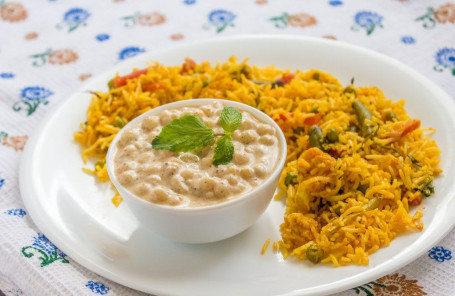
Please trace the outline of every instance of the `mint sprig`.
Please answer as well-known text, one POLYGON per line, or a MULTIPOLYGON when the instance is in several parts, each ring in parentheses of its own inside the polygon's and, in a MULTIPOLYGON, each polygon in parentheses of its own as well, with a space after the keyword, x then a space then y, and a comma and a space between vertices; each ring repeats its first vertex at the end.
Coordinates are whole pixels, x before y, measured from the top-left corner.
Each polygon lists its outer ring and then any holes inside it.
POLYGON ((214 153, 213 162, 214 166, 225 165, 231 162, 233 158, 234 150, 234 146, 232 142, 232 137, 229 135, 226 135, 222 136, 216 141, 215 146, 214 153))
MULTIPOLYGON (((194 115, 185 115, 172 121, 163 128, 158 136, 153 139, 152 144, 152 148, 158 150, 169 150, 175 152, 186 152, 198 150, 213 144, 215 135, 214 131, 205 125, 199 117, 194 115)), ((233 158, 234 150, 231 133, 235 131, 242 123, 242 115, 238 110, 232 107, 224 107, 220 115, 220 123, 225 133, 216 141, 214 150, 213 165, 217 166, 221 165, 225 165, 231 162, 233 158)))
POLYGON ((160 150, 169 150, 175 152, 187 152, 197 150, 212 144, 214 140, 214 131, 206 126, 199 117, 192 115, 185 115, 172 121, 163 128, 158 136, 153 139, 152 144, 153 149, 160 150))
POLYGON ((242 121, 242 115, 238 110, 233 107, 224 107, 220 115, 220 123, 226 134, 227 133, 231 133, 237 129, 240 125, 242 121))

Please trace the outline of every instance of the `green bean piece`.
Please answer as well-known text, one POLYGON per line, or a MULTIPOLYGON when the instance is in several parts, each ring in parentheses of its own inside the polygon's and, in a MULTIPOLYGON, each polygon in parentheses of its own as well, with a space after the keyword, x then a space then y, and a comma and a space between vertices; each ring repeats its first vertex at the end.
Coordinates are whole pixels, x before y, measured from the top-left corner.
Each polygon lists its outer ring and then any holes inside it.
POLYGON ((432 180, 430 180, 430 181, 423 185, 421 190, 420 191, 426 196, 424 197, 429 197, 430 195, 435 193, 434 187, 432 182, 434 181, 432 180))
POLYGON ((329 142, 332 143, 338 142, 339 138, 339 133, 336 129, 332 128, 331 128, 327 134, 326 137, 329 142))
POLYGON ((357 190, 361 192, 365 195, 366 192, 369 187, 369 185, 367 184, 360 184, 357 189, 357 190))
POLYGON ((126 125, 124 121, 119 117, 117 117, 113 123, 114 126, 119 128, 123 128, 126 125))
POLYGON ((208 86, 209 85, 209 81, 205 80, 204 79, 202 87, 204 88, 208 86))
POLYGON ((309 246, 306 251, 306 255, 308 259, 309 260, 314 263, 319 263, 322 259, 324 255, 324 252, 322 248, 317 244, 313 244, 309 246))
POLYGON ((319 106, 317 104, 313 105, 313 106, 311 110, 312 113, 318 113, 319 106))
POLYGON ((357 132, 359 132, 359 128, 355 125, 350 125, 349 130, 351 132, 359 133, 357 132))
POLYGON ((323 135, 322 131, 319 126, 315 125, 314 125, 310 127, 309 134, 310 147, 315 147, 323 151, 322 144, 323 139, 323 135))
POLYGON ((368 211, 376 209, 378 207, 381 200, 381 198, 379 197, 375 197, 371 199, 370 199, 368 203, 364 205, 364 211, 368 211))
POLYGON ((297 176, 294 172, 290 172, 286 175, 285 182, 285 186, 288 187, 289 185, 293 185, 297 184, 297 176))
POLYGON ((366 124, 365 121, 367 120, 371 120, 372 116, 371 112, 359 101, 354 101, 356 102, 353 102, 352 106, 354 109, 357 116, 358 121, 361 127, 362 136, 365 137, 372 133, 372 129, 371 125, 366 124))
POLYGON ((393 111, 389 110, 391 111, 387 111, 385 114, 385 117, 386 121, 391 121, 398 120, 397 116, 396 115, 393 111))
POLYGON ((314 74, 313 72, 312 79, 317 80, 321 79, 320 78, 320 74, 317 72, 315 72, 314 74))

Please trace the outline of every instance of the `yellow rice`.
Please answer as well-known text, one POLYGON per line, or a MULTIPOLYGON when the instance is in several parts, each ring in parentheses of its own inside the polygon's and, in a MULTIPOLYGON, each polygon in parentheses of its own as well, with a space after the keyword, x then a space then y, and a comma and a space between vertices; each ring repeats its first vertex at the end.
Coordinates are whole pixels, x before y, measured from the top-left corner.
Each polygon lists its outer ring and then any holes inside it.
MULTIPOLYGON (((289 83, 282 85, 273 85, 269 83, 288 75, 291 71, 278 69, 272 66, 260 67, 237 61, 234 56, 227 61, 213 65, 205 61, 182 73, 182 66, 166 66, 156 63, 151 64, 146 74, 126 81, 126 85, 103 92, 95 92, 87 111, 87 120, 74 135, 75 140, 83 147, 82 156, 85 162, 91 157, 99 160, 93 169, 83 168, 86 172, 95 175, 101 183, 109 180, 105 165, 105 157, 110 143, 120 129, 116 122, 126 123, 143 113, 157 106, 175 101, 196 98, 222 98, 241 102, 260 109, 273 118, 281 127, 286 137, 288 146, 288 159, 279 182, 280 191, 275 198, 279 199, 286 196, 286 211, 283 223, 280 227, 282 239, 273 243, 273 250, 282 252, 284 258, 292 257, 307 260, 308 248, 316 246, 322 251, 321 263, 330 263, 336 266, 351 264, 366 265, 369 261, 368 256, 391 242, 398 234, 408 231, 419 231, 423 229, 421 208, 414 212, 411 205, 419 205, 423 197, 421 188, 441 172, 439 168, 439 148, 427 135, 434 130, 419 128, 401 137, 391 136, 395 130, 411 120, 404 109, 404 100, 393 102, 385 97, 381 90, 376 87, 342 86, 338 80, 329 74, 316 70, 302 72, 298 69, 289 83), (327 153, 315 148, 310 149, 308 129, 304 122, 312 119, 316 113, 323 113, 318 123, 325 136, 332 127, 339 132, 339 140, 335 143, 324 143, 324 149, 327 153), (372 113, 371 125, 378 126, 375 137, 363 138, 356 133, 347 131, 351 124, 359 124, 351 104, 356 100, 362 102, 372 113), (400 121, 384 121, 384 113, 391 109, 400 121), (286 177, 292 171, 297 177, 293 184, 285 185, 286 177), (147 85, 157 85, 161 86, 155 90, 145 91, 147 85), (358 189, 360 184, 367 185, 367 190, 363 193, 358 189), (373 208, 369 208, 369 202, 378 201, 373 208)), ((122 201, 117 193, 112 202, 117 205, 122 201)), ((265 252, 269 244, 268 239, 260 252, 265 252)))

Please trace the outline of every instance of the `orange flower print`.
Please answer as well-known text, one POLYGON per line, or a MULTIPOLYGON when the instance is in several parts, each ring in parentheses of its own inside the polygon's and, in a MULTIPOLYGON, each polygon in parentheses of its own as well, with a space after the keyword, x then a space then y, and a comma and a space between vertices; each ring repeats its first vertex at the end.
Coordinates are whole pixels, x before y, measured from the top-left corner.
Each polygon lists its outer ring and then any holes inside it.
POLYGON ((82 74, 79 76, 79 80, 82 81, 84 81, 89 78, 92 77, 92 74, 88 73, 84 74, 82 74))
POLYGON ((27 12, 21 4, 17 3, 9 2, 11 3, 5 3, 0 9, 0 15, 3 20, 11 22, 16 22, 24 20, 27 18, 27 12))
POLYGON ((417 280, 408 280, 405 275, 401 275, 397 273, 385 276, 375 281, 380 284, 385 286, 385 288, 376 285, 375 284, 373 288, 376 296, 399 296, 403 295, 412 296, 420 296, 427 295, 427 293, 423 291, 421 286, 417 285, 417 280))
POLYGON ((149 26, 158 25, 163 23, 167 20, 166 19, 162 14, 155 12, 151 12, 153 13, 148 13, 140 15, 137 20, 140 25, 145 26, 149 26))
POLYGON ((24 135, 26 136, 16 136, 10 137, 4 136, 2 139, 2 144, 5 146, 13 148, 16 151, 22 151, 25 145, 28 138, 28 136, 24 135))
POLYGON ((335 36, 331 35, 324 35, 323 38, 333 40, 337 40, 337 38, 335 36))
POLYGON ((276 28, 283 29, 287 27, 289 25, 293 27, 303 27, 312 26, 317 24, 317 22, 316 18, 308 14, 304 13, 299 13, 291 15, 287 13, 284 13, 280 16, 270 18, 270 19, 274 24, 276 28))
POLYGON ((138 24, 142 26, 152 26, 159 25, 165 22, 167 18, 163 15, 157 12, 153 12, 142 14, 138 12, 136 14, 129 16, 124 17, 121 19, 125 21, 124 26, 127 27, 132 27, 138 24))
POLYGON ((255 3, 259 5, 267 4, 268 2, 268 0, 256 0, 255 3))
POLYGON ((439 7, 438 7, 434 13, 434 17, 437 22, 440 23, 445 23, 449 22, 451 23, 455 23, 455 3, 448 3, 439 7))
POLYGON ((429 7, 426 14, 419 17, 414 20, 417 21, 422 21, 423 27, 427 29, 431 29, 435 27, 439 23, 443 24, 450 23, 455 24, 455 3, 448 3, 435 9, 433 7, 429 7))
POLYGON ((25 35, 25 37, 26 40, 32 40, 37 38, 38 37, 38 33, 35 32, 31 32, 25 35))
POLYGON ((180 33, 177 33, 172 35, 171 34, 170 39, 171 39, 176 41, 181 40, 184 38, 184 35, 180 33))
POLYGON ((312 16, 304 13, 300 13, 298 14, 290 15, 287 19, 288 24, 294 27, 304 27, 311 26, 317 24, 317 20, 312 16))
POLYGON ((33 60, 32 65, 36 67, 40 67, 45 65, 48 62, 55 65, 56 64, 61 65, 70 63, 74 62, 78 59, 78 55, 73 51, 69 49, 65 49, 55 50, 49 49, 44 52, 40 53, 30 56, 33 60))
POLYGON ((68 49, 65 49, 61 50, 56 50, 51 53, 48 58, 50 64, 58 64, 60 65, 74 62, 78 59, 78 55, 73 51, 68 49))

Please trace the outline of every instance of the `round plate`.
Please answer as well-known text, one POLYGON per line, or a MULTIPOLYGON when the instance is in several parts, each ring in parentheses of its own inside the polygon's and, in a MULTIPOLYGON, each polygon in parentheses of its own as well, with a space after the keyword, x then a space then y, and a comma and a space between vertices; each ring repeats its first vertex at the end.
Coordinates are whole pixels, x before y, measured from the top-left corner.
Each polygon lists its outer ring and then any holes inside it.
POLYGON ((354 287, 387 274, 411 262, 440 240, 454 226, 455 198, 454 140, 455 118, 449 112, 455 110, 455 105, 452 99, 431 81, 400 63, 383 55, 336 41, 298 37, 244 36, 196 43, 145 54, 119 64, 112 70, 91 80, 58 107, 41 125, 37 131, 29 140, 23 155, 20 171, 20 188, 25 205, 33 220, 43 233, 73 260, 102 276, 134 289, 156 294, 205 295, 277 295, 328 294, 354 287), (327 265, 316 265, 290 260, 283 260, 281 255, 270 250, 264 255, 259 254, 264 241, 270 237, 272 241, 280 239, 279 226, 283 219, 284 207, 281 201, 272 201, 265 214, 248 230, 230 239, 215 243, 199 245, 189 245, 174 243, 150 233, 139 224, 125 204, 115 209, 110 200, 113 193, 108 184, 99 184, 90 176, 80 171, 83 166, 80 147, 73 140, 73 133, 86 118, 86 110, 92 97, 85 90, 107 90, 107 83, 116 73, 127 74, 135 67, 142 68, 152 60, 168 65, 180 65, 187 56, 199 62, 207 60, 211 62, 227 60, 233 54, 239 59, 250 58, 249 63, 264 66, 274 63, 275 67, 308 70, 314 68, 331 73, 347 86, 353 76, 357 86, 374 85, 382 89, 388 98, 395 100, 406 98, 409 116, 420 118, 423 126, 438 129, 433 137, 441 149, 441 167, 444 173, 435 180, 436 194, 424 200, 424 231, 400 235, 386 248, 381 249, 371 256, 369 266, 349 266, 337 268, 327 265))

